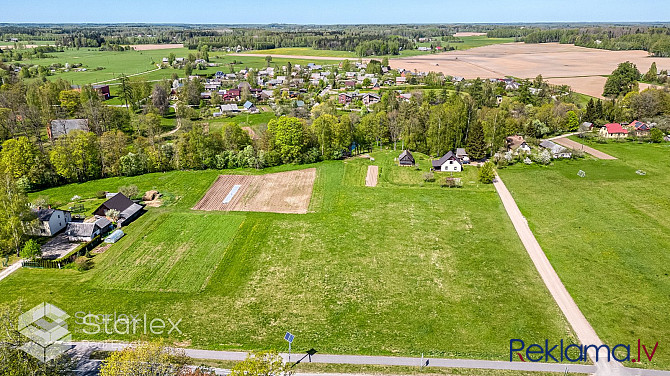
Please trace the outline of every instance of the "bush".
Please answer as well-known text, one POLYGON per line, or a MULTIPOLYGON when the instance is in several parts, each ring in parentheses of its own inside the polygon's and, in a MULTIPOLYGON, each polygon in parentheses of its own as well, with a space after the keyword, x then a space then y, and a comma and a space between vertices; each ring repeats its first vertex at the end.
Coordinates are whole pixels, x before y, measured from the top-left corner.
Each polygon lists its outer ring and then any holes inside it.
POLYGON ((135 185, 130 185, 126 186, 122 186, 118 188, 119 193, 121 193, 127 197, 131 199, 138 196, 139 194, 139 190, 137 186, 135 185))
POLYGON ((98 191, 95 193, 95 197, 99 199, 103 199, 106 198, 106 193, 108 192, 102 191, 98 191))
POLYGON ((93 266, 93 264, 90 258, 83 256, 79 256, 81 257, 77 257, 74 263, 75 265, 75 269, 79 271, 83 271, 90 270, 93 266))
POLYGON ((20 253, 20 257, 28 259, 32 260, 40 256, 41 254, 41 248, 37 243, 35 240, 31 239, 24 244, 23 248, 20 253))
POLYGON ((479 169, 479 181, 482 183, 486 184, 490 184, 494 181, 496 174, 493 162, 489 161, 486 161, 479 169))
POLYGON ((424 182, 435 182, 434 173, 430 172, 428 172, 423 175, 424 182))

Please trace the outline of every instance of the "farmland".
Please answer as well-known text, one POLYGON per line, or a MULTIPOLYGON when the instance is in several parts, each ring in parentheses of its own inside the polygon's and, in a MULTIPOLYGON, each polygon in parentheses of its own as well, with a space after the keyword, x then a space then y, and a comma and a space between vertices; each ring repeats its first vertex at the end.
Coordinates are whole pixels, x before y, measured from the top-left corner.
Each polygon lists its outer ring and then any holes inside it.
MULTIPOLYGON (((506 359, 510 337, 539 341, 545 338, 574 338, 524 251, 493 188, 475 183, 476 168, 468 166, 463 174, 464 188, 440 188, 446 174, 437 174, 435 182, 423 183, 428 157, 416 154, 421 170, 394 165, 395 151, 375 151, 370 154, 375 160, 360 158, 302 166, 317 169, 309 213, 300 215, 250 212, 202 212, 189 209, 202 197, 219 174, 259 173, 247 170, 178 172, 109 179, 57 188, 38 193, 64 203, 75 193, 89 199, 100 189, 114 190, 118 185, 137 184, 140 190, 155 188, 176 197, 171 204, 150 210, 126 229, 128 235, 95 259, 95 268, 84 273, 71 270, 21 270, 0 284, 0 303, 23 299, 28 306, 47 300, 70 312, 146 314, 150 317, 182 319, 182 335, 171 335, 168 340, 203 349, 284 349, 283 333, 290 329, 296 336, 295 349, 314 347, 321 353, 348 353, 506 359), (374 188, 364 187, 365 172, 370 164, 380 166, 379 185, 374 188)), ((85 335, 77 325, 71 325, 75 338, 131 340, 138 337, 118 335, 85 335)), ((276 172, 297 167, 286 166, 265 172, 276 172)))
MULTIPOLYGON (((629 143, 591 144, 595 148, 618 158, 618 160, 585 160, 557 163, 549 168, 518 166, 500 171, 501 176, 509 188, 549 259, 579 307, 604 342, 609 344, 642 342, 652 346, 657 341, 661 344, 670 340, 666 313, 670 307, 667 294, 670 289, 670 257, 666 251, 670 246, 670 189, 670 169, 667 164, 670 148, 667 146, 629 143), (581 169, 587 174, 582 179, 576 174, 581 169), (646 175, 637 174, 638 169, 644 171, 646 175)), ((670 368, 670 353, 658 351, 652 362, 644 362, 646 367, 670 368)))

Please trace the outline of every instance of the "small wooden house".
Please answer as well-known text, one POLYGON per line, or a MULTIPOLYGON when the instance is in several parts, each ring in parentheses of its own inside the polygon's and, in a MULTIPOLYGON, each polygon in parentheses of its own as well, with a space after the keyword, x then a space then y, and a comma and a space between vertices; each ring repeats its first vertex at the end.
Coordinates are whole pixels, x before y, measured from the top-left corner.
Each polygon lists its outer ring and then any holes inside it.
POLYGON ((413 166, 415 165, 415 161, 413 157, 413 156, 409 150, 404 150, 400 155, 398 159, 400 167, 401 166, 413 166))

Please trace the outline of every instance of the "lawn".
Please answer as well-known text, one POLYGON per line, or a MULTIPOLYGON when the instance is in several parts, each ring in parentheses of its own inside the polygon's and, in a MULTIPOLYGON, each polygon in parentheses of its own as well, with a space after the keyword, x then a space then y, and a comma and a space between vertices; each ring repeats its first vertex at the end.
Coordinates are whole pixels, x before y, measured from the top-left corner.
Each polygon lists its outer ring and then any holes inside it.
POLYGON ((644 361, 643 366, 670 369, 670 353, 661 349, 662 344, 670 342, 670 328, 666 315, 670 308, 670 255, 667 251, 670 247, 670 169, 668 163, 670 152, 668 145, 627 143, 591 144, 589 145, 620 159, 608 161, 590 159, 557 163, 549 167, 525 166, 521 165, 499 171, 546 254, 579 307, 604 342, 611 345, 620 343, 636 345, 639 338, 650 350, 658 340, 660 348, 652 362, 644 361), (587 175, 582 179, 576 174, 581 169, 587 175), (646 175, 636 174, 637 169, 645 171, 646 175))
MULTIPOLYGON (((189 210, 222 171, 173 172, 128 178, 116 178, 52 189, 40 194, 64 201, 76 193, 85 198, 101 189, 111 190, 120 185, 137 184, 142 191, 153 187, 180 197, 176 204, 152 209, 126 228, 127 236, 95 259, 95 268, 84 273, 71 270, 21 270, 0 283, 0 302, 24 301, 27 307, 46 300, 70 312, 146 314, 149 318, 180 319, 182 335, 171 334, 167 340, 197 348, 220 349, 286 349, 283 335, 287 330, 296 335, 295 352, 313 347, 321 353, 365 354, 507 359, 510 337, 539 342, 547 338, 575 339, 528 258, 493 188, 468 182, 477 173, 474 167, 461 174, 468 183, 461 189, 440 188, 439 183, 423 184, 428 158, 419 155, 421 171, 393 165, 398 151, 377 151, 370 154, 375 160, 355 158, 306 166, 284 166, 270 170, 317 167, 317 177, 308 215, 261 213, 206 213, 189 210), (381 167, 380 185, 374 188, 363 187, 366 167, 373 162, 381 167)), ((142 337, 138 335, 86 335, 78 325, 69 325, 77 340, 114 339, 128 341, 142 337)))
POLYGON ((251 114, 243 114, 230 117, 222 117, 204 121, 205 123, 209 123, 210 132, 220 132, 224 124, 229 123, 234 123, 239 125, 242 127, 251 127, 255 129, 260 125, 266 124, 277 116, 272 112, 261 112, 263 113, 251 114))

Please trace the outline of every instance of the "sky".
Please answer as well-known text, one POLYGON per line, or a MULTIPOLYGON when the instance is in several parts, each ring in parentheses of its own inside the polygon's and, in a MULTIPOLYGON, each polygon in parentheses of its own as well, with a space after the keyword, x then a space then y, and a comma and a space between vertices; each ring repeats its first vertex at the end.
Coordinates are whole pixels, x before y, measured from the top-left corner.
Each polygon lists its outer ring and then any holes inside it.
POLYGON ((327 0, 323 1, 285 0, 222 0, 216 1, 194 0, 132 0, 96 1, 72 0, 68 1, 40 0, 14 1, 0 0, 0 23, 180 23, 249 24, 285 23, 298 24, 349 24, 440 23, 589 22, 670 22, 670 10, 666 0, 474 0, 467 1, 441 0, 327 0))

